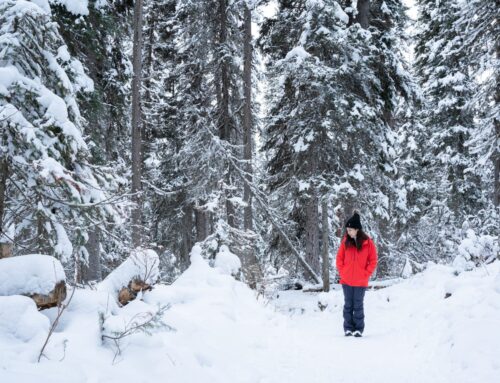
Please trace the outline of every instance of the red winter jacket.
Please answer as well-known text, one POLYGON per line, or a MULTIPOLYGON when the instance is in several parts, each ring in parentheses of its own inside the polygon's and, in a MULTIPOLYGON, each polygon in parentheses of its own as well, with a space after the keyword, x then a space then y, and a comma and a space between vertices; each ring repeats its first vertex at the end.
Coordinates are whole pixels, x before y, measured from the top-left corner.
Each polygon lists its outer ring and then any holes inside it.
POLYGON ((336 258, 336 265, 340 275, 340 283, 353 286, 367 287, 369 278, 375 269, 377 264, 377 253, 375 245, 371 238, 366 239, 363 243, 359 252, 355 246, 345 247, 346 238, 343 238, 336 258))

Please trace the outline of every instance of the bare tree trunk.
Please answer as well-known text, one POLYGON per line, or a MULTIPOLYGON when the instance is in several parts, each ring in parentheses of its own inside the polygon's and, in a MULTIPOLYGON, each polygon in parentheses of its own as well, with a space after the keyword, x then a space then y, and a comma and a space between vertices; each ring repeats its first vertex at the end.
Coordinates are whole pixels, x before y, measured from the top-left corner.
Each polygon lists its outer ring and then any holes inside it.
POLYGON ((192 233, 193 231, 193 208, 191 204, 187 204, 183 209, 183 221, 182 244, 182 263, 186 266, 190 264, 189 256, 193 243, 192 233))
MULTIPOLYGON (((500 149, 497 144, 493 157, 494 171, 494 179, 493 200, 493 204, 497 209, 500 205, 500 149)), ((500 117, 497 115, 495 118, 494 123, 496 143, 500 142, 500 117)), ((500 87, 496 86, 495 103, 498 105, 500 102, 500 87)), ((500 41, 497 40, 496 47, 496 56, 497 60, 500 59, 500 41)), ((497 76, 497 85, 499 80, 497 76)))
POLYGON ((200 242, 204 240, 208 237, 208 215, 209 213, 195 208, 196 235, 196 239, 199 243, 200 242))
POLYGON ((0 163, 0 233, 3 233, 5 229, 3 225, 3 219, 5 208, 6 182, 7 184, 8 172, 9 172, 7 159, 3 158, 0 163))
POLYGON ((2 159, 0 162, 0 259, 12 256, 13 244, 9 242, 12 239, 6 238, 1 238, 1 234, 3 234, 9 228, 5 228, 3 218, 5 209, 5 205, 6 187, 9 169, 8 168, 8 163, 6 159, 2 159))
POLYGON ((310 191, 310 196, 306 204, 306 223, 305 227, 306 235, 306 261, 318 275, 320 269, 319 256, 319 225, 318 202, 318 197, 316 191, 311 184, 310 191))
MULTIPOLYGON (((219 50, 221 50, 222 56, 220 64, 220 92, 221 92, 219 109, 220 117, 220 125, 219 130, 220 138, 229 142, 231 142, 231 123, 229 111, 229 89, 230 85, 229 78, 229 69, 226 56, 223 52, 223 48, 227 41, 227 21, 226 17, 227 9, 227 0, 219 0, 219 7, 218 11, 219 23, 219 50)), ((235 214, 235 209, 230 199, 232 195, 231 191, 226 191, 226 206, 227 222, 230 227, 236 227, 235 214)), ((225 178, 227 187, 232 184, 231 171, 228 170, 225 178)))
POLYGON ((329 235, 328 212, 328 202, 326 197, 323 197, 321 206, 322 206, 322 262, 323 289, 324 292, 329 292, 330 288, 330 275, 329 271, 330 267, 329 256, 329 235))
MULTIPOLYGON (((500 203, 500 153, 498 148, 497 148, 494 155, 493 159, 494 165, 494 193, 493 202, 495 207, 499 207, 500 203)), ((496 141, 499 142, 500 140, 500 121, 496 118, 494 125, 495 125, 496 141)))
POLYGON ((251 101, 252 87, 251 75, 252 67, 252 46, 251 23, 251 12, 246 3, 244 5, 244 92, 245 96, 244 113, 244 159, 246 163, 245 169, 248 182, 244 184, 244 195, 243 200, 247 205, 244 211, 244 230, 253 230, 252 197, 248 183, 253 182, 252 153, 252 99, 251 101))
POLYGON ((132 220, 132 246, 137 247, 141 245, 142 241, 142 212, 141 181, 142 162, 141 149, 142 140, 141 135, 141 82, 142 60, 142 50, 143 40, 142 31, 143 9, 143 0, 136 0, 134 10, 134 28, 133 51, 133 68, 132 91, 132 195, 132 199, 135 205, 132 210, 131 216, 132 220))
POLYGON ((355 22, 359 22, 362 28, 367 29, 369 25, 370 0, 358 0, 357 4, 357 8, 358 14, 357 14, 355 22))
POLYGON ((97 281, 102 281, 101 253, 100 255, 100 232, 98 228, 95 228, 89 232, 89 239, 87 243, 87 249, 89 257, 88 261, 88 265, 82 265, 81 272, 81 276, 82 282, 97 281))
MULTIPOLYGON (((156 12, 150 12, 149 28, 147 36, 147 44, 145 48, 146 54, 144 61, 145 74, 144 85, 145 92, 144 97, 144 101, 145 105, 149 105, 149 109, 152 103, 151 88, 151 81, 153 69, 153 46, 155 37, 154 33, 156 25, 156 12)), ((141 137, 143 146, 142 149, 142 163, 144 163, 144 158, 151 149, 151 142, 153 135, 153 130, 154 128, 151 120, 143 120, 141 128, 142 130, 141 137)))

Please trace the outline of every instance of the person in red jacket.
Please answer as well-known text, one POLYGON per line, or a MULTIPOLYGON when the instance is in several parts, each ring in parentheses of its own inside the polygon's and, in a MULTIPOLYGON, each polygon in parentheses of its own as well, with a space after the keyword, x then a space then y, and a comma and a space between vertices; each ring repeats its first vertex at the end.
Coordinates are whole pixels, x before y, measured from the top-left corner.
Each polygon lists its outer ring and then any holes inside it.
POLYGON ((361 337, 365 327, 364 320, 364 312, 363 303, 365 291, 368 286, 368 280, 375 269, 377 264, 377 252, 373 241, 367 234, 363 232, 359 214, 356 211, 346 224, 346 233, 341 242, 336 259, 336 265, 339 273, 344 295, 344 307, 343 311, 344 325, 344 331, 346 336, 352 336, 361 337))

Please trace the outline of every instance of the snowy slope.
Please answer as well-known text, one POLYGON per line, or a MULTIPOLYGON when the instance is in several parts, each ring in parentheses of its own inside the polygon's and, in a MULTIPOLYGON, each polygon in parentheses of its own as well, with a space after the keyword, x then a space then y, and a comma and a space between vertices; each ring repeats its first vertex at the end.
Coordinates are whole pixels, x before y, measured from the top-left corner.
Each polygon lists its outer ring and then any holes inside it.
MULTIPOLYGON (((160 286, 124 308, 120 308, 102 292, 86 290, 77 292, 46 352, 47 357, 39 364, 34 363, 42 339, 33 336, 12 338, 0 330, 0 381, 33 382, 172 382, 209 383, 351 382, 395 382, 476 382, 489 383, 497 382, 500 375, 499 349, 500 337, 500 262, 455 277, 450 267, 430 265, 425 272, 397 285, 366 294, 366 328, 364 338, 344 338, 342 331, 342 294, 340 290, 318 294, 297 291, 281 292, 271 300, 256 298, 254 292, 219 269, 210 268, 198 254, 193 254, 191 267, 171 286, 160 286), (122 320, 125 325, 135 313, 154 312, 158 305, 172 304, 163 320, 177 331, 157 330, 152 335, 136 334, 123 340, 121 354, 115 358, 115 350, 111 342, 101 343, 98 311, 105 312, 115 325, 122 320), (323 311, 318 308, 318 300, 329 306, 323 311)), ((53 320, 54 310, 40 313, 37 322, 46 314, 53 320)))

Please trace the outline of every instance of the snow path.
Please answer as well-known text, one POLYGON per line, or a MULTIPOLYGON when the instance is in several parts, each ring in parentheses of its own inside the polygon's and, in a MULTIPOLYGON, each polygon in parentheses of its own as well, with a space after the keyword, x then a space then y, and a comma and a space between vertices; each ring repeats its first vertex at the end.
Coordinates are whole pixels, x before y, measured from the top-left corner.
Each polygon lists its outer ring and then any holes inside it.
POLYGON ((454 276, 451 269, 443 266, 433 266, 423 273, 398 285, 376 291, 367 291, 365 299, 366 330, 363 338, 344 338, 342 328, 342 291, 337 289, 327 294, 304 293, 300 291, 281 292, 271 300, 256 299, 254 292, 232 278, 197 261, 172 286, 160 286, 144 296, 144 301, 135 301, 126 306, 127 310, 141 311, 160 303, 171 303, 173 307, 165 313, 165 322, 176 328, 177 332, 155 332, 151 338, 141 333, 127 338, 122 347, 122 354, 113 362, 114 352, 111 345, 101 345, 97 310, 109 304, 106 297, 94 291, 78 291, 72 305, 47 349, 47 358, 41 364, 31 363, 40 346, 32 342, 4 345, 0 336, 0 381, 31 382, 137 383, 141 382, 212 383, 367 383, 431 382, 436 383, 494 383, 500 376, 500 261, 490 265, 488 271, 481 269, 454 276), (326 310, 319 311, 318 300, 328 304, 326 310), (444 299, 446 291, 452 293, 451 297, 444 299))

